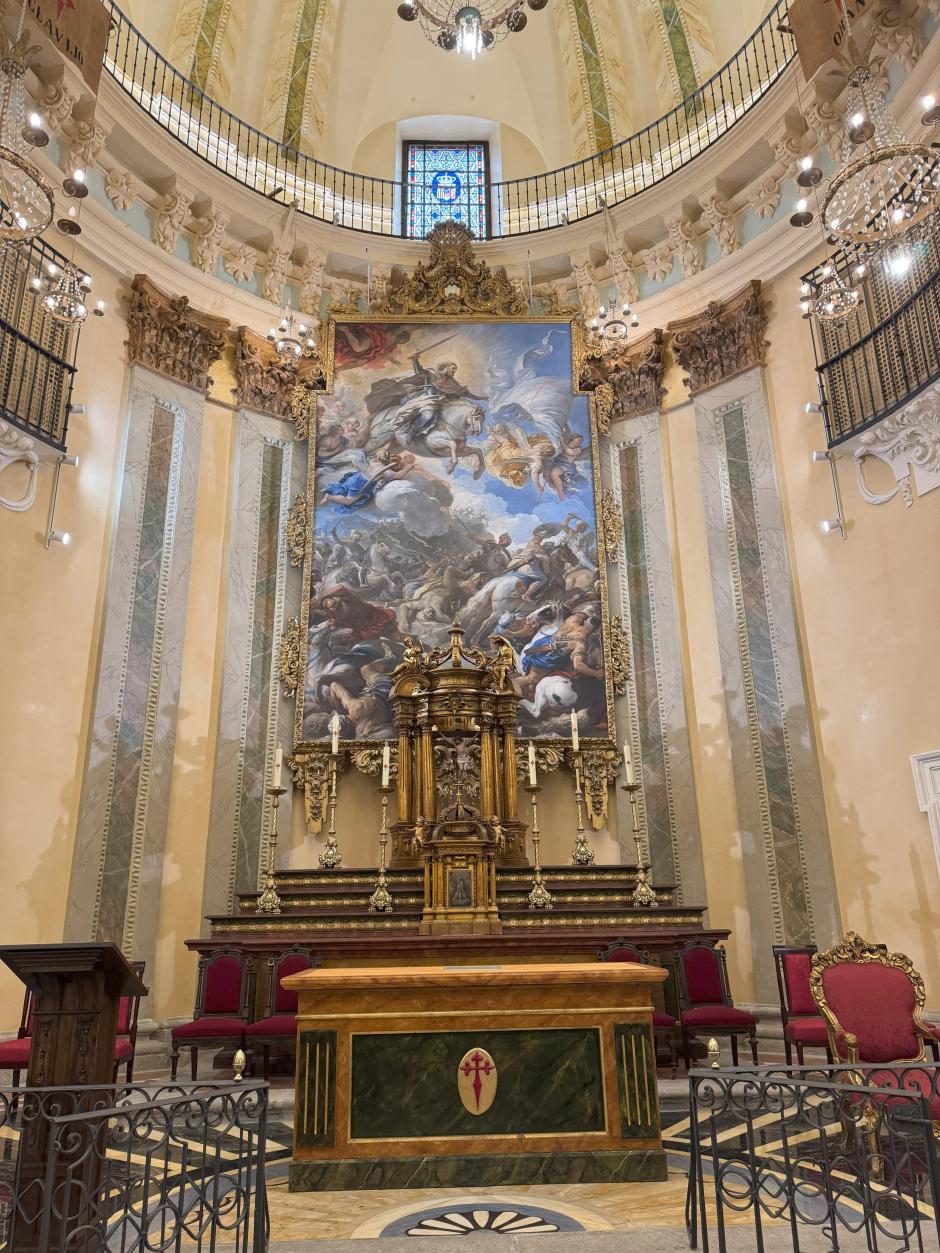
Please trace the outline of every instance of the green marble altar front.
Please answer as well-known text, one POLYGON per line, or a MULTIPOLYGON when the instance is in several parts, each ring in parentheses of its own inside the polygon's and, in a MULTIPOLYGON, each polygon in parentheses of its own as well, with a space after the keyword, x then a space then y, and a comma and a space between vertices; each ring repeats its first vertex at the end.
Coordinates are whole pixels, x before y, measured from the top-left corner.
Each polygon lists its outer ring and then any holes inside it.
POLYGON ((609 1182, 665 1179, 666 1168, 660 1140, 651 1021, 651 985, 665 976, 659 968, 628 964, 573 964, 310 970, 284 980, 299 996, 295 1139, 289 1186, 296 1190, 548 1182, 609 1182))

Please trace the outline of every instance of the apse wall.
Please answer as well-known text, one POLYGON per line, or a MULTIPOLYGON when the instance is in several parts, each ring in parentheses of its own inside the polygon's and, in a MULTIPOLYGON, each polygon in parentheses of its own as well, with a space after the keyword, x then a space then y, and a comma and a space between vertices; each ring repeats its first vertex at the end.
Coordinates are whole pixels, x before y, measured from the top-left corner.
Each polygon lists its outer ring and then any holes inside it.
MULTIPOLYGON (((768 602, 777 606, 775 656, 786 654, 792 688, 786 712, 795 779, 817 767, 821 809, 802 813, 815 934, 852 926, 909 954, 924 974, 935 1005, 940 974, 934 938, 938 923, 937 869, 927 819, 917 808, 909 757, 937 748, 940 675, 935 664, 940 572, 924 548, 940 531, 940 492, 875 508, 860 498, 849 458, 836 462, 847 512, 847 540, 821 534, 816 523, 833 512, 828 471, 809 457, 822 438, 817 418, 802 411, 815 389, 812 348, 793 292, 802 263, 765 282, 767 363, 691 402, 677 363, 669 361, 663 412, 614 426, 605 456, 636 439, 646 461, 645 524, 660 560, 656 628, 666 659, 674 765, 689 778, 679 836, 701 860, 710 925, 730 927, 731 978, 740 1001, 768 1000, 762 851, 745 832, 751 763, 746 718, 738 717, 728 642, 740 628, 733 599, 722 599, 722 503, 709 470, 714 413, 746 394, 755 425, 748 433, 755 481, 768 509, 779 509, 779 528, 766 514, 763 577, 768 602), (783 622, 790 600, 794 637, 783 622)), ((113 593, 129 560, 124 540, 136 502, 143 425, 155 411, 143 393, 184 409, 189 423, 179 466, 179 493, 161 658, 176 677, 159 691, 164 733, 149 764, 147 821, 162 813, 162 852, 140 866, 136 925, 152 945, 150 1016, 161 1019, 184 1015, 192 1003, 196 964, 182 942, 201 933, 208 892, 227 872, 212 838, 227 647, 233 627, 233 547, 246 499, 246 441, 261 419, 235 404, 232 347, 211 368, 209 394, 126 362, 128 276, 115 273, 98 252, 81 253, 109 310, 82 331, 75 398, 87 408, 70 427, 69 450, 82 459, 78 471, 62 470, 55 522, 74 537, 69 548, 43 546, 52 479, 45 469, 36 506, 26 514, 3 513, 0 613, 3 623, 3 846, 10 873, 3 934, 12 941, 88 938, 96 886, 90 869, 100 831, 83 816, 84 777, 94 745, 113 733, 99 695, 116 657, 101 650, 129 610, 113 593)), ((375 865, 378 810, 371 781, 357 776, 344 783, 338 823, 346 865, 375 865)), ((243 325, 248 310, 216 281, 144 248, 136 260, 187 292, 193 305, 243 325)), ((557 773, 546 781, 542 850, 546 863, 568 860, 575 818, 569 778, 557 773)), ((295 795, 290 832, 282 831, 283 865, 313 865, 322 839, 307 833, 300 796, 295 795)), ((616 860, 625 831, 615 815, 595 840, 599 860, 616 860)), ((20 994, 15 980, 3 977, 3 1021, 14 1022, 20 994)), ((269 437, 293 445, 292 428, 268 418, 269 437)), ((676 292, 673 313, 688 314, 690 298, 676 292)), ((291 703, 281 700, 281 724, 291 724, 291 703)))

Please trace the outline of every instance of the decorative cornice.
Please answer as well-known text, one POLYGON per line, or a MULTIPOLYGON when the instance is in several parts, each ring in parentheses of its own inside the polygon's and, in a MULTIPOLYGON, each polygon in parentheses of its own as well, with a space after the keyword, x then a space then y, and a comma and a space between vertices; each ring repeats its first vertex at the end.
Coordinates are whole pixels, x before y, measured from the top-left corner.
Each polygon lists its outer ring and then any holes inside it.
POLYGON ((623 353, 612 357, 588 358, 585 363, 580 384, 583 390, 594 390, 606 384, 610 387, 613 399, 610 415, 611 423, 659 410, 665 390, 662 381, 665 369, 664 332, 658 328, 653 331, 628 346, 623 353))
POLYGON ((133 280, 127 314, 128 338, 125 342, 129 364, 141 364, 202 392, 207 390, 209 369, 222 354, 228 323, 227 319, 193 310, 186 296, 173 297, 160 290, 146 275, 137 274, 133 280))
POLYGON ((528 308, 526 300, 504 273, 493 272, 485 261, 476 259, 473 248, 474 236, 466 226, 453 221, 445 221, 435 226, 428 237, 431 249, 429 261, 418 264, 412 273, 397 287, 388 292, 384 309, 385 313, 422 314, 433 313, 453 315, 468 314, 486 314, 511 317, 524 315, 528 308))
POLYGON ((768 342, 763 338, 767 323, 767 307, 761 296, 760 280, 751 280, 742 290, 725 302, 711 301, 704 310, 690 317, 670 323, 667 329, 672 337, 672 345, 677 361, 686 372, 685 384, 693 396, 755 366, 763 365, 768 342))

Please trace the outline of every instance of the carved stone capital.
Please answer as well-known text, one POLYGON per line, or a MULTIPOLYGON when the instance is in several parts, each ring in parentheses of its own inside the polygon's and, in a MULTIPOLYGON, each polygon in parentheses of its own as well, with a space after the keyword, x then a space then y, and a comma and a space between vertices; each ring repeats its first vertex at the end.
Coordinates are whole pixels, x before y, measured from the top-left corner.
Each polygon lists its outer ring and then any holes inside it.
POLYGON ((293 419, 293 389, 319 373, 319 364, 316 358, 302 359, 299 363, 293 359, 285 360, 279 357, 273 345, 263 336, 245 326, 239 326, 235 350, 235 372, 236 386, 233 390, 238 407, 269 414, 275 417, 289 420, 293 419))
POLYGON ((623 352, 614 356, 586 359, 579 384, 582 390, 595 390, 606 384, 611 388, 612 400, 609 423, 659 410, 665 390, 662 381, 665 369, 664 332, 657 329, 639 339, 630 343, 623 352))
POLYGON ((738 294, 723 302, 711 302, 702 312, 669 324, 667 330, 672 336, 672 346, 678 362, 686 372, 685 382, 691 395, 695 395, 727 379, 763 363, 768 342, 764 338, 767 322, 766 304, 761 297, 760 280, 752 280, 738 294))
POLYGON ((146 275, 138 274, 133 281, 127 314, 128 338, 125 344, 130 364, 138 363, 178 380, 185 385, 203 392, 207 390, 209 369, 222 354, 228 323, 226 319, 193 310, 186 297, 171 297, 158 288, 146 275))

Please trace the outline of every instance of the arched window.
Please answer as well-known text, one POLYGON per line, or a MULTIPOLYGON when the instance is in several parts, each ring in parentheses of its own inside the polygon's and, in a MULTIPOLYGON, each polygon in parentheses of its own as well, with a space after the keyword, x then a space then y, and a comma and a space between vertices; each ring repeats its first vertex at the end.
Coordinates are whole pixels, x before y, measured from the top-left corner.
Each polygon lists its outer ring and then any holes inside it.
POLYGON ((438 222, 451 219, 464 223, 479 240, 489 234, 488 205, 490 174, 488 141, 404 140, 402 152, 404 193, 403 206, 403 233, 407 238, 423 239, 438 222))

